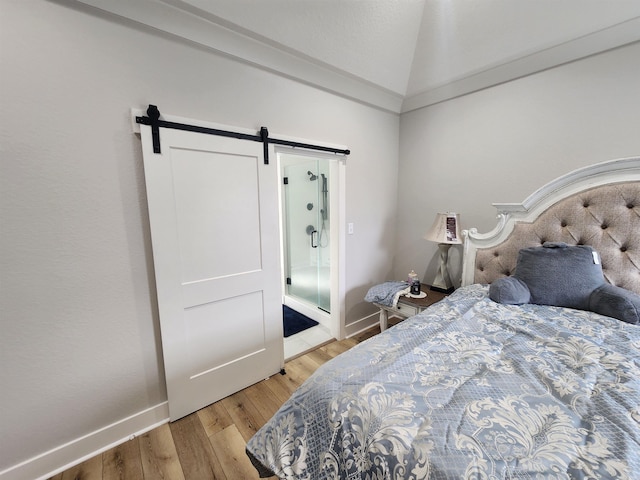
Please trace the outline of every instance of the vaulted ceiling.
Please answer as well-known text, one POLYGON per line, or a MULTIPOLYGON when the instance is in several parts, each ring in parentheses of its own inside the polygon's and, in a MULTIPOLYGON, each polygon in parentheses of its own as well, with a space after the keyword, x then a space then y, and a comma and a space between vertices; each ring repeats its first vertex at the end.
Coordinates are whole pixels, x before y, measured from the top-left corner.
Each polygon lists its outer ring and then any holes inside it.
POLYGON ((391 111, 407 111, 609 49, 640 40, 640 0, 137 0, 133 2, 114 2, 110 0, 79 0, 84 3, 186 38, 244 61, 391 111))

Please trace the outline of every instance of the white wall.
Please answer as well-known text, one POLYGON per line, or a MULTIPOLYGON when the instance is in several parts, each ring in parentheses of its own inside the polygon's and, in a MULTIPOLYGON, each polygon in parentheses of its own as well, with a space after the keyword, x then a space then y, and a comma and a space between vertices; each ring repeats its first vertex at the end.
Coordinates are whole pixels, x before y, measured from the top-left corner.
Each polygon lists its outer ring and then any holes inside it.
MULTIPOLYGON (((421 239, 437 212, 454 211, 461 214, 462 228, 477 227, 481 233, 495 227, 495 211, 491 202, 520 202, 548 181, 580 167, 607 160, 640 155, 640 43, 636 43, 481 91, 402 115, 400 153, 398 229, 394 267, 395 277, 402 278, 413 268, 428 282, 434 278, 438 262, 436 245, 421 239)), ((459 285, 461 247, 452 249, 450 266, 459 285)))
MULTIPOLYGON (((140 144, 131 131, 128 109, 154 103, 165 113, 247 128, 268 127, 272 136, 279 134, 349 146, 353 154, 347 159, 346 218, 355 224, 355 234, 346 238, 346 323, 359 320, 366 288, 391 272, 397 193, 398 117, 224 58, 204 49, 93 12, 42 0, 4 0, 0 20, 1 49, 0 126, 2 169, 0 177, 2 334, 0 338, 0 426, 0 472, 116 422, 166 402, 140 144)), ((76 459, 85 454, 81 443, 65 450, 73 450, 76 459)))

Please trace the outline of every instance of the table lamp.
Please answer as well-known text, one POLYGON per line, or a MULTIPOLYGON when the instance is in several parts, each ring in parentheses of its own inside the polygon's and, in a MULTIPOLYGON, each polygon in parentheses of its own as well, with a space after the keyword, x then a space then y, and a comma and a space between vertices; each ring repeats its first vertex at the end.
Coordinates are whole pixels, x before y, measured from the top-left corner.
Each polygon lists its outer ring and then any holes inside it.
POLYGON ((454 288, 448 272, 448 251, 452 244, 462 244, 459 228, 459 214, 453 213, 438 213, 433 224, 424 237, 427 240, 438 243, 440 258, 440 265, 436 276, 430 289, 445 293, 449 293, 453 292, 454 288))

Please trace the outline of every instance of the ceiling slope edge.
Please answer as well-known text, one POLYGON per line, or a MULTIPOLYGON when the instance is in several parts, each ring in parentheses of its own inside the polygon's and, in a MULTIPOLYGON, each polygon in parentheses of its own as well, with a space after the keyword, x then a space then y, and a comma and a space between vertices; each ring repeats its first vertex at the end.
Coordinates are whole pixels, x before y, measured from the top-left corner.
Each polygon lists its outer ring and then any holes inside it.
POLYGON ((582 36, 567 42, 478 71, 439 86, 405 98, 403 102, 401 113, 405 113, 432 105, 520 78, 596 54, 619 47, 640 41, 640 17, 636 17, 629 20, 596 32, 582 36))
POLYGON ((250 38, 170 5, 153 0, 76 0, 80 3, 108 13, 183 39, 225 56, 253 66, 375 108, 397 114, 401 111, 403 96, 343 72, 332 70, 250 38))

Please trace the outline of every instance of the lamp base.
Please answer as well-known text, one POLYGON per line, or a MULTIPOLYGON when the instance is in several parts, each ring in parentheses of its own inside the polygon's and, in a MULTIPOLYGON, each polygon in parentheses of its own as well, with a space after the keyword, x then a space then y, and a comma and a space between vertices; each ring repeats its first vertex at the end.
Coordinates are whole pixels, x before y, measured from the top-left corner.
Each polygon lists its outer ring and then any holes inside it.
POLYGON ((455 290, 456 289, 452 286, 448 288, 443 288, 435 286, 430 286, 430 290, 435 291, 442 293, 449 294, 453 293, 455 290))
POLYGON ((440 256, 439 268, 436 276, 432 283, 431 289, 443 293, 450 293, 454 291, 454 288, 449 275, 447 267, 448 259, 448 252, 451 245, 441 243, 438 244, 440 256))

